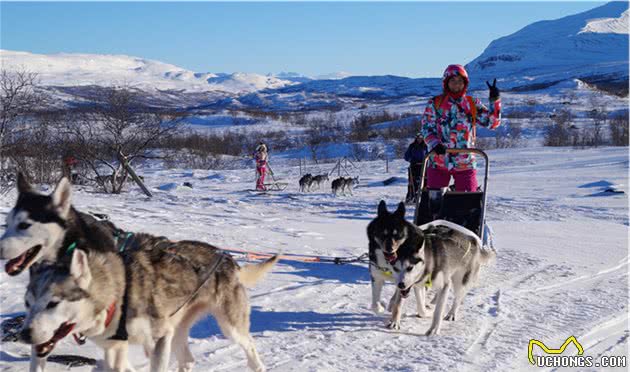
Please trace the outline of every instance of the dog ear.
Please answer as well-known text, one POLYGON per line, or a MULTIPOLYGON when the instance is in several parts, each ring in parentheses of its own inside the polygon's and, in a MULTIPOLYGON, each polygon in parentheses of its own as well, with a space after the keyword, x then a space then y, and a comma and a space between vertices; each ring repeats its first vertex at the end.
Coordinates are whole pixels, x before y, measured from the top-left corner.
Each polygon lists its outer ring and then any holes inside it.
POLYGON ((89 267, 87 254, 83 250, 79 249, 75 249, 72 258, 70 267, 70 271, 71 275, 75 278, 80 288, 87 289, 92 279, 91 272, 89 267))
POLYGON ((59 214, 64 220, 68 216, 71 204, 71 187, 70 183, 67 178, 63 177, 56 186, 52 194, 53 203, 59 214))
POLYGON ((404 219, 406 210, 405 209, 405 204, 402 202, 400 202, 397 209, 394 213, 394 216, 404 219))
POLYGON ((19 193, 23 193, 32 191, 32 187, 30 183, 28 181, 26 177, 22 172, 18 172, 17 177, 17 188, 19 193))
POLYGON ((386 203, 384 200, 381 200, 378 206, 378 209, 377 216, 380 217, 384 216, 388 214, 386 203))

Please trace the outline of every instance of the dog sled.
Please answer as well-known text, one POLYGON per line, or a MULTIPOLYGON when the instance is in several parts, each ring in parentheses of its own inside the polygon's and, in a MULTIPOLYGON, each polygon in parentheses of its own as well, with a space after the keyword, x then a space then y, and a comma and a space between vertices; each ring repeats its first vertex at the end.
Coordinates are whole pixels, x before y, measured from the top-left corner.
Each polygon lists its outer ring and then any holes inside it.
POLYGON ((493 247, 491 232, 485 221, 485 216, 487 201, 487 191, 489 175, 489 160, 486 153, 478 149, 447 149, 447 154, 455 154, 470 153, 480 155, 485 160, 485 166, 483 186, 474 191, 466 192, 459 192, 451 190, 447 187, 441 189, 429 190, 426 186, 426 174, 429 155, 424 158, 421 181, 418 194, 414 220, 415 225, 420 226, 438 219, 450 221, 466 228, 475 233, 482 240, 484 247, 493 247))
POLYGON ((262 193, 278 191, 283 191, 288 187, 288 183, 286 182, 280 182, 277 180, 273 171, 268 162, 267 167, 270 175, 272 179, 272 181, 273 182, 263 183, 264 189, 260 189, 250 190, 250 191, 262 193))

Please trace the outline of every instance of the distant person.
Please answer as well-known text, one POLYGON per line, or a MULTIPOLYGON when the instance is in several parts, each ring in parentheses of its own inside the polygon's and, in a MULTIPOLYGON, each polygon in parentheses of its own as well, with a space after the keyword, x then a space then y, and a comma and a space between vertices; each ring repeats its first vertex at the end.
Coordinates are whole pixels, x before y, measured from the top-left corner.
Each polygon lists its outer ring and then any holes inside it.
POLYGON ((254 158, 256 162, 256 171, 257 175, 256 186, 256 190, 260 190, 262 191, 266 190, 264 183, 268 160, 268 156, 267 147, 263 142, 260 142, 256 149, 254 154, 254 158))
POLYGON ((77 164, 78 164, 78 160, 74 156, 68 155, 63 158, 62 172, 63 176, 67 178, 71 183, 77 183, 78 175, 74 169, 77 164))
POLYGON ((456 191, 477 191, 476 164, 474 154, 453 154, 445 155, 447 149, 466 149, 475 147, 477 123, 492 130, 500 126, 501 112, 500 92, 496 85, 496 78, 492 84, 486 82, 489 89, 489 107, 484 106, 479 99, 466 95, 469 84, 468 74, 463 66, 455 64, 447 67, 443 75, 443 93, 429 100, 421 120, 421 130, 429 150, 435 150, 429 156, 429 160, 427 172, 427 189, 440 189, 449 185, 451 176, 453 177, 456 191))
POLYGON ((413 141, 409 146, 404 155, 404 159, 409 163, 409 171, 408 173, 409 181, 407 194, 405 199, 407 203, 409 203, 415 200, 422 175, 423 163, 425 157, 427 153, 427 146, 421 133, 418 133, 413 141))

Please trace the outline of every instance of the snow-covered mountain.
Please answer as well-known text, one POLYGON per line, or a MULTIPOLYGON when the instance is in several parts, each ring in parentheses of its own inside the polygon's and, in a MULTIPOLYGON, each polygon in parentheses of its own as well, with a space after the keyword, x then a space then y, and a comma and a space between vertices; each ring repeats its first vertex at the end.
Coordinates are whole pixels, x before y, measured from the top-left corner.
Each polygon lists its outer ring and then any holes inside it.
MULTIPOLYGON (((0 64, 4 70, 20 68, 37 73, 41 84, 55 96, 67 102, 84 97, 103 86, 128 85, 146 92, 152 104, 210 108, 235 107, 251 107, 269 110, 298 110, 330 107, 339 108, 345 98, 390 100, 434 94, 441 89, 440 78, 412 78, 393 76, 350 76, 346 73, 336 73, 312 78, 295 72, 285 72, 274 74, 194 72, 174 65, 146 59, 121 55, 72 54, 65 53, 45 55, 14 51, 0 50, 0 64)), ((482 54, 467 65, 471 77, 472 89, 485 89, 484 81, 497 77, 503 89, 516 91, 539 90, 563 82, 580 80, 610 91, 628 95, 628 2, 612 2, 588 11, 559 19, 536 22, 512 34, 493 41, 482 54)))
POLYGON ((519 88, 534 87, 569 79, 624 81, 627 86, 628 78, 628 2, 612 2, 588 11, 556 20, 542 21, 531 24, 512 34, 493 41, 482 54, 465 66, 478 83, 497 76, 504 86, 519 88))
POLYGON ((218 74, 210 73, 196 73, 177 66, 157 61, 122 55, 72 54, 64 53, 45 55, 16 51, 0 50, 0 64, 2 68, 10 70, 21 69, 37 73, 41 84, 45 86, 80 86, 93 85, 106 86, 123 84, 150 91, 155 90, 178 90, 190 92, 220 91, 230 93, 239 94, 272 88, 279 88, 296 83, 275 77, 249 73, 218 74))

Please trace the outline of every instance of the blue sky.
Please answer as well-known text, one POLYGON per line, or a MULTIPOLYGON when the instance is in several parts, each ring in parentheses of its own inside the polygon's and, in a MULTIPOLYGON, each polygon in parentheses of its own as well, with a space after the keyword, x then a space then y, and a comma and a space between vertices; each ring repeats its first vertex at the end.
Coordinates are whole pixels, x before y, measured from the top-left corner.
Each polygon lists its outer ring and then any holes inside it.
POLYGON ((63 52, 72 53, 123 54, 166 62, 197 72, 252 72, 265 74, 292 71, 312 76, 341 71, 357 75, 381 75, 388 74, 413 77, 438 77, 446 65, 453 63, 465 64, 481 54, 492 40, 510 34, 535 21, 561 18, 599 6, 605 2, 453 2, 449 1, 381 3, 375 2, 282 2, 228 3, 206 2, 114 2, 106 3, 84 2, 53 2, 33 3, 0 1, 0 48, 44 54, 63 52))

